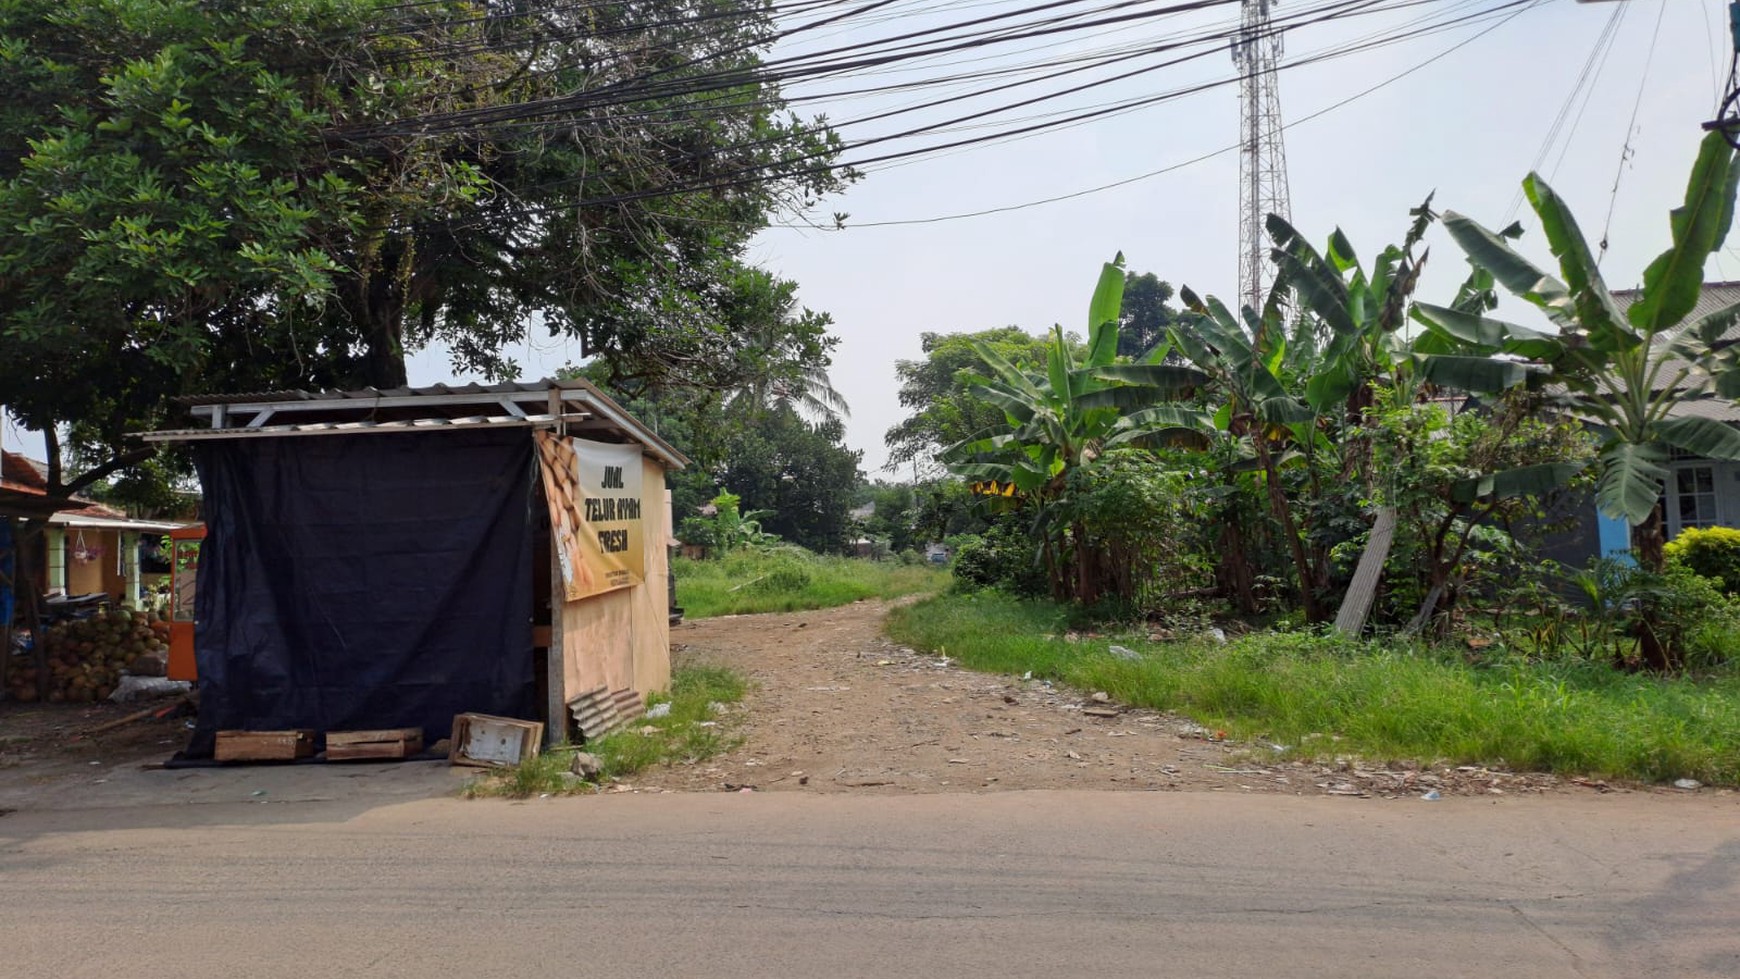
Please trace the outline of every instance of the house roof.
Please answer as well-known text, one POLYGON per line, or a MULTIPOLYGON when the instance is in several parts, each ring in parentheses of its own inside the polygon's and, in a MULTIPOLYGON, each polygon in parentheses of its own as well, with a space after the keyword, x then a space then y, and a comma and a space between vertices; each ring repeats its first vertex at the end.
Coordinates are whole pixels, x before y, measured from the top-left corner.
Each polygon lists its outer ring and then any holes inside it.
POLYGON ((642 446, 645 452, 673 468, 684 468, 687 458, 591 383, 582 379, 548 379, 484 385, 477 384, 311 392, 298 390, 209 395, 180 399, 196 417, 207 420, 209 427, 148 432, 142 436, 148 441, 173 442, 219 439, 382 433, 473 428, 560 427, 575 433, 605 433, 642 446))
POLYGON ((51 499, 48 494, 47 464, 19 454, 0 450, 0 516, 28 519, 44 519, 59 511, 83 505, 87 502, 75 498, 71 501, 51 499))
MULTIPOLYGON (((1740 302, 1740 281, 1705 282, 1701 289, 1699 298, 1691 313, 1685 318, 1685 322, 1690 322, 1709 314, 1740 302)), ((1641 289, 1612 290, 1611 295, 1623 313, 1641 297, 1641 289)))
POLYGON ((105 505, 74 500, 85 505, 56 513, 49 518, 49 524, 71 528, 98 529, 163 533, 190 525, 186 522, 162 521, 134 519, 121 511, 105 505))
MULTIPOLYGON (((1672 342, 1687 326, 1710 314, 1740 303, 1740 281, 1705 282, 1692 310, 1682 321, 1681 325, 1666 332, 1657 338, 1657 344, 1664 345, 1672 342)), ((1678 402, 1669 412, 1671 417, 1700 417, 1728 423, 1740 423, 1740 406, 1713 394, 1678 402)), ((1673 357, 1664 361, 1659 377, 1671 378, 1683 371, 1694 373, 1700 372, 1688 362, 1673 357)), ((1641 297, 1641 289, 1614 290, 1611 294, 1621 312, 1625 312, 1641 297)), ((1723 340, 1740 342, 1740 321, 1721 335, 1723 340)))
POLYGON ((47 490, 46 465, 17 453, 0 450, 0 487, 22 492, 46 494, 47 490))

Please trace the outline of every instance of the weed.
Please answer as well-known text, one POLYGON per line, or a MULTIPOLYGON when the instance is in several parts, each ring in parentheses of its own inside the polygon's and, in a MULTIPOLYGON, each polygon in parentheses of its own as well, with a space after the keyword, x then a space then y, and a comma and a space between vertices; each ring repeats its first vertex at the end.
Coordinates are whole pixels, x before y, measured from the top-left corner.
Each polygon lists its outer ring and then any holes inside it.
POLYGON ((888 598, 943 590, 950 580, 946 571, 930 566, 813 555, 795 548, 782 548, 772 552, 736 551, 719 560, 674 560, 672 569, 677 581, 678 603, 690 618, 762 612, 782 612, 835 607, 863 599, 888 598))
MULTIPOLYGON (((703 761, 736 747, 742 740, 733 733, 733 716, 720 708, 740 701, 748 689, 745 678, 728 668, 704 665, 680 666, 673 674, 670 694, 649 696, 649 707, 668 702, 670 710, 665 716, 640 720, 629 727, 604 736, 580 747, 598 757, 603 781, 623 777, 663 764, 703 761)), ((467 798, 490 797, 522 798, 592 791, 596 786, 568 774, 576 747, 558 746, 521 765, 489 771, 468 783, 462 792, 467 798)))
POLYGON ((1205 638, 1155 644, 1139 634, 1070 641, 1063 635, 1067 617, 1058 606, 985 593, 942 596, 893 611, 888 622, 893 639, 916 648, 944 652, 969 668, 1055 679, 1083 689, 1104 690, 1121 703, 1185 713, 1204 725, 1294 746, 1293 757, 1314 757, 1324 734, 1343 738, 1332 750, 1377 758, 1487 765, 1649 781, 1689 777, 1713 784, 1740 785, 1740 676, 1730 670, 1699 679, 1644 676, 1620 672, 1603 662, 1503 660, 1471 665, 1459 650, 1399 642, 1361 642, 1307 632, 1253 634, 1222 644, 1205 638), (1112 657, 1105 648, 1113 642, 1137 651, 1136 661, 1112 657))

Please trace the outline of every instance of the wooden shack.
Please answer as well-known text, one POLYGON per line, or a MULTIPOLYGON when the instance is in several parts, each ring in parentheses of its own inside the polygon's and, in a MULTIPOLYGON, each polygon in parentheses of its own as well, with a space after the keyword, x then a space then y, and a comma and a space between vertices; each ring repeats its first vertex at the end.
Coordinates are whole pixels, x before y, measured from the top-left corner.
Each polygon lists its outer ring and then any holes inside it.
POLYGON ((201 694, 200 717, 188 757, 208 757, 217 730, 314 730, 318 740, 327 732, 419 727, 430 744, 446 736, 455 714, 465 711, 543 721, 549 743, 595 737, 641 712, 647 694, 669 686, 669 514, 664 474, 688 460, 584 379, 333 392, 279 392, 194 398, 188 406, 205 427, 147 433, 147 440, 190 445, 202 483, 206 524, 195 603, 194 647, 201 694))

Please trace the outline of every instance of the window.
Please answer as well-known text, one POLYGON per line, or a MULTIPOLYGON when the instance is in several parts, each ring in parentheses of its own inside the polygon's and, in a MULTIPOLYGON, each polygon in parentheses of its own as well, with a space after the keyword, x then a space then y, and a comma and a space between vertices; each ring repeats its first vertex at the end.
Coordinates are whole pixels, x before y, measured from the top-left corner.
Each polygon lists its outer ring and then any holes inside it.
POLYGON ((1671 534, 1676 535, 1685 528, 1714 526, 1720 523, 1716 491, 1715 468, 1709 465, 1692 465, 1673 469, 1672 492, 1667 509, 1671 534))

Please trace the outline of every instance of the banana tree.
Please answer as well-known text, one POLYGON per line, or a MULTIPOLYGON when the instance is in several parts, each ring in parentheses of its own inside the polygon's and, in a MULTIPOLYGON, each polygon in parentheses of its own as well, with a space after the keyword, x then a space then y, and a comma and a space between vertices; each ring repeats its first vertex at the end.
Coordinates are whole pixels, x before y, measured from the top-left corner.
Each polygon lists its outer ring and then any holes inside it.
MULTIPOLYGON (((1528 364, 1448 342, 1422 342, 1403 331, 1428 252, 1415 253, 1436 216, 1429 198, 1409 212, 1413 220, 1401 244, 1384 248, 1365 271, 1344 233, 1335 230, 1322 254, 1282 218, 1271 216, 1267 225, 1275 244, 1274 259, 1309 319, 1320 353, 1314 360, 1303 392, 1305 405, 1325 419, 1333 419, 1342 461, 1341 480, 1379 501, 1378 523, 1391 526, 1397 515, 1388 490, 1391 483, 1372 471, 1373 408, 1380 402, 1408 407, 1443 389, 1485 395, 1540 384, 1542 372, 1528 364)), ((1499 500, 1541 493, 1570 478, 1564 465, 1474 474, 1455 487, 1447 523, 1434 529, 1433 538, 1442 542, 1452 527, 1465 536, 1499 500)), ((1363 586, 1349 593, 1337 624, 1353 632, 1362 627, 1391 535, 1373 534, 1373 546, 1381 548, 1361 560, 1373 570, 1355 578, 1363 586)), ((1443 559, 1431 561, 1433 584, 1415 621, 1429 618, 1455 578, 1465 548, 1448 548, 1443 559)), ((1482 312, 1490 306, 1492 284, 1477 274, 1464 284, 1455 301, 1461 307, 1482 312)))
POLYGON ((1702 143, 1682 205, 1670 213, 1671 245, 1646 268, 1637 298, 1624 309, 1615 301, 1567 204, 1537 173, 1528 175, 1523 190, 1540 221, 1563 278, 1554 277, 1518 254, 1504 237, 1459 214, 1446 214, 1445 226, 1475 266, 1490 273, 1496 282, 1541 310, 1556 329, 1544 332, 1461 309, 1419 305, 1415 315, 1429 329, 1484 353, 1501 353, 1550 366, 1560 406, 1602 433, 1597 459, 1596 503, 1603 514, 1627 519, 1640 563, 1651 571, 1662 568, 1663 526, 1659 505, 1672 449, 1708 458, 1740 461, 1740 431, 1716 420, 1685 413, 1689 401, 1740 398, 1740 352, 1726 335, 1740 320, 1740 303, 1691 318, 1702 291, 1704 263, 1722 244, 1731 225, 1740 171, 1722 134, 1711 134, 1702 143))
MULTIPOLYGON (((1261 315, 1246 306, 1242 311, 1243 323, 1216 297, 1200 298, 1187 287, 1180 292, 1187 311, 1170 333, 1170 342, 1189 362, 1215 382, 1215 392, 1221 403, 1212 416, 1215 430, 1248 449, 1263 474, 1271 515, 1279 525, 1298 577, 1300 603, 1310 623, 1323 620, 1315 563, 1309 560, 1280 478, 1277 448, 1291 442, 1312 451, 1322 439, 1315 423, 1316 414, 1289 382, 1310 373, 1296 361, 1310 358, 1309 347, 1290 348, 1282 328, 1282 304, 1288 289, 1284 274, 1274 285, 1261 315)), ((1249 610, 1248 575, 1241 571, 1245 541, 1239 528, 1229 528, 1233 535, 1225 559, 1234 563, 1226 578, 1235 585, 1235 597, 1249 610)))
MULTIPOLYGON (((1475 266, 1544 313, 1555 329, 1539 331, 1465 310, 1420 305, 1416 316, 1432 331, 1486 351, 1535 360, 1551 367, 1561 409, 1594 427, 1603 439, 1597 452, 1596 503, 1602 513, 1628 521, 1637 560, 1648 570, 1659 571, 1664 564, 1661 501, 1671 452, 1676 449, 1709 459, 1740 460, 1740 430, 1686 411, 1691 401, 1740 397, 1740 353, 1727 333, 1740 322, 1740 303, 1693 317, 1701 293, 1705 261, 1722 245, 1732 222, 1739 169, 1723 136, 1714 132, 1704 139, 1687 185, 1683 204, 1670 213, 1671 245, 1645 269, 1641 289, 1628 308, 1617 304, 1568 205, 1537 173, 1527 176, 1523 187, 1563 276, 1554 277, 1519 255, 1504 237, 1461 215, 1447 214, 1444 224, 1475 266)), ((1645 608, 1640 635, 1644 665, 1654 669, 1672 668, 1677 653, 1659 640, 1654 616, 1645 608)))
POLYGON ((1092 604, 1100 590, 1090 543, 1083 528, 1060 525, 1055 506, 1072 469, 1090 465, 1109 447, 1150 444, 1162 439, 1199 437, 1208 425, 1201 412, 1179 403, 1208 380, 1199 370, 1164 363, 1169 348, 1161 344, 1138 364, 1117 363, 1118 320, 1125 277, 1122 254, 1103 266, 1089 308, 1087 342, 1083 348, 1071 345, 1060 326, 1053 328, 1044 373, 1021 371, 986 344, 974 343, 987 373, 966 377, 980 396, 1003 411, 1004 423, 944 451, 942 458, 959 477, 1014 485, 1033 510, 1042 552, 1056 595, 1092 604))

